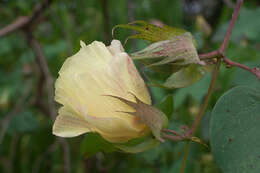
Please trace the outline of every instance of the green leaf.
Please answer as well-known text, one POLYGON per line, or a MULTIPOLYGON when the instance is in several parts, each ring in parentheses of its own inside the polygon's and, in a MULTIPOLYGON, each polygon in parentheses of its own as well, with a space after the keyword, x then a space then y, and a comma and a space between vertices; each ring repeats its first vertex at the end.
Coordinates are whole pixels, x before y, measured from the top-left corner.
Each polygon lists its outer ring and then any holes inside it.
POLYGON ((260 91, 249 87, 244 86, 240 86, 232 89, 227 92, 219 99, 214 108, 212 114, 210 125, 210 138, 212 150, 216 161, 225 173, 260 173, 260 104, 260 91))
POLYGON ((174 103, 173 96, 171 95, 167 95, 161 102, 155 105, 155 107, 156 107, 162 111, 168 118, 169 119, 170 119, 174 111, 174 103))
POLYGON ((122 144, 116 145, 114 146, 122 151, 129 153, 139 153, 150 149, 154 147, 159 145, 160 144, 159 141, 152 138, 143 138, 145 139, 141 142, 135 145, 126 145, 122 144))
POLYGON ((109 142, 104 139, 97 133, 94 133, 90 132, 92 133, 87 133, 84 138, 83 142, 81 144, 81 154, 88 158, 94 155, 98 152, 107 152, 107 153, 115 151, 115 149, 112 143, 109 142))
POLYGON ((172 27, 165 25, 162 27, 157 26, 152 24, 150 24, 144 21, 135 21, 127 24, 123 24, 117 25, 113 28, 112 35, 114 35, 114 30, 117 28, 124 28, 133 30, 139 32, 139 33, 128 37, 126 40, 135 38, 147 40, 153 42, 157 42, 159 41, 171 39, 172 37, 180 35, 186 32, 185 30, 177 28, 172 27))
POLYGON ((165 82, 162 86, 168 88, 181 88, 186 87, 195 83, 196 82, 198 82, 206 73, 204 67, 200 65, 196 64, 191 64, 193 65, 190 65, 171 75, 165 82))

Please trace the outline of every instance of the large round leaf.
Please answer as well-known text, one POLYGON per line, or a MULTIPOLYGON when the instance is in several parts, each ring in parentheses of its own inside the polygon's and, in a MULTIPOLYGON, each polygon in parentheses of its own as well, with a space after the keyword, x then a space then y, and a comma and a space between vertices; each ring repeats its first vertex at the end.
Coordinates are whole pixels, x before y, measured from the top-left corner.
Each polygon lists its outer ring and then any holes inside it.
POLYGON ((212 114, 210 125, 210 133, 211 145, 213 153, 217 163, 222 169, 224 173, 260 173, 260 91, 258 90, 243 86, 239 86, 230 90, 221 97, 216 104, 212 114))

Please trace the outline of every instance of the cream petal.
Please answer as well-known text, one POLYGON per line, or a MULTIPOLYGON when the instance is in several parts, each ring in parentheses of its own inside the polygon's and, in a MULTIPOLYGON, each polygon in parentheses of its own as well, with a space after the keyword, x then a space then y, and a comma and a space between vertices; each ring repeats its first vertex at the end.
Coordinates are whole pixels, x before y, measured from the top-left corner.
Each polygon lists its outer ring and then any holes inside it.
POLYGON ((130 139, 142 136, 148 132, 148 128, 144 126, 144 128, 140 129, 136 129, 133 125, 128 123, 127 121, 123 121, 122 119, 113 117, 111 118, 104 117, 106 118, 104 118, 89 116, 86 117, 87 122, 93 126, 93 127, 92 131, 96 131, 97 132, 106 139, 111 142, 125 142, 129 140, 130 139))
POLYGON ((81 108, 81 114, 84 114, 84 117, 78 115, 74 112, 67 108, 63 107, 59 109, 59 114, 56 119, 53 128, 53 134, 57 136, 64 137, 72 137, 80 135, 84 133, 92 131, 93 132, 97 132, 106 139, 111 142, 125 142, 134 137, 142 136, 149 131, 147 128, 140 130, 135 129, 132 125, 118 118, 106 118, 108 117, 103 118, 95 117, 86 115, 86 111, 81 108))
POLYGON ((83 118, 79 116, 74 116, 76 115, 64 107, 63 107, 59 109, 59 114, 56 118, 53 128, 53 134, 57 136, 64 137, 72 137, 77 136, 90 131, 90 129, 86 120, 83 118))
POLYGON ((135 110, 118 100, 103 96, 106 95, 115 95, 132 101, 136 101, 129 92, 133 93, 136 96, 142 101, 147 104, 151 104, 151 99, 144 82, 135 67, 131 59, 123 50, 121 43, 115 39, 108 48, 102 43, 96 41, 89 45, 86 45, 81 41, 81 48, 79 52, 66 60, 59 73, 59 77, 56 82, 55 87, 55 100, 75 112, 75 115, 88 121, 100 127, 95 129, 102 133, 105 138, 113 140, 112 138, 125 140, 135 136, 138 136, 142 130, 146 128, 145 124, 138 123, 132 115, 119 112, 118 111, 130 112, 135 110), (105 124, 101 118, 116 118, 105 124), (126 133, 126 137, 118 135, 117 133, 122 133, 120 129, 124 129, 124 136, 126 133), (95 123, 89 121, 88 117, 96 118, 95 123), (82 113, 82 107, 86 107, 86 113, 82 113), (106 128, 101 128, 103 125, 106 128))

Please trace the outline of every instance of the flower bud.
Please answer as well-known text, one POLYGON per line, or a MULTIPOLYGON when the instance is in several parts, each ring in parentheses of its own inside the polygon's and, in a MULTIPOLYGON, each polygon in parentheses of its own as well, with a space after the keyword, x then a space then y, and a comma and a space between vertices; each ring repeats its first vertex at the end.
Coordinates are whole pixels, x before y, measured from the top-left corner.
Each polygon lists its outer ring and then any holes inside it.
POLYGON ((150 45, 144 49, 135 53, 134 52, 131 56, 132 58, 137 60, 150 59, 158 60, 157 62, 149 64, 148 66, 155 66, 169 64, 173 64, 179 66, 185 66, 191 64, 201 64, 204 62, 201 62, 198 56, 194 43, 192 35, 188 32, 185 32, 185 33, 178 36, 173 37, 169 40, 167 40, 156 42, 150 45))
POLYGON ((168 75, 162 84, 153 84, 161 87, 172 88, 180 88, 188 86, 198 81, 204 76, 205 72, 203 65, 205 65, 204 61, 200 61, 197 51, 194 44, 194 40, 192 36, 188 31, 186 33, 173 37, 169 40, 166 40, 153 43, 144 49, 132 54, 131 57, 136 60, 139 60, 145 64, 149 68, 154 71, 161 73, 168 74, 168 75))

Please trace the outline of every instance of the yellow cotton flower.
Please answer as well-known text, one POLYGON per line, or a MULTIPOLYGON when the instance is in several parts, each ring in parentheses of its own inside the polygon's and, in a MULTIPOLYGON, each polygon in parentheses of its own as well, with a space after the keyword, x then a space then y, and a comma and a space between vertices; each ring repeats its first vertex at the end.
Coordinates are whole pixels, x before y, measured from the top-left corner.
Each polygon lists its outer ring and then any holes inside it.
POLYGON ((151 99, 144 82, 127 53, 125 53, 119 40, 113 40, 110 46, 106 47, 102 42, 95 41, 89 45, 85 45, 85 43, 81 42, 81 48, 78 53, 67 59, 59 72, 59 76, 55 84, 55 100, 62 105, 53 127, 53 134, 63 137, 72 137, 80 135, 87 132, 96 132, 110 142, 125 142, 131 139, 146 135, 149 130, 147 126, 136 117, 126 112, 134 112, 135 110, 125 103, 108 95, 116 96, 136 103, 135 96, 146 104, 151 105, 151 99))

